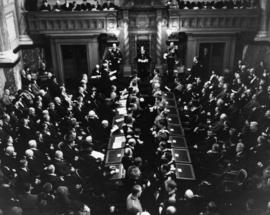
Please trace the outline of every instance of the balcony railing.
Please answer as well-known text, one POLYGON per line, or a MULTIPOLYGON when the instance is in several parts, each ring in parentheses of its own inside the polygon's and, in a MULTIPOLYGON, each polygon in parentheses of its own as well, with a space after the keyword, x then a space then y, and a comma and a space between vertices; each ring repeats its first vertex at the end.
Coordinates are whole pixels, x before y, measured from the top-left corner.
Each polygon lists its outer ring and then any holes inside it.
MULTIPOLYGON (((256 9, 244 9, 208 10, 191 10, 169 9, 168 23, 169 30, 177 32, 231 32, 242 32, 249 31, 253 32, 258 30, 259 24, 260 10, 256 9)), ((26 14, 29 34, 61 35, 66 34, 88 34, 113 33, 118 30, 118 24, 117 11, 92 11, 90 12, 27 12, 26 14)))
POLYGON ((257 9, 244 9, 246 10, 238 9, 211 10, 187 10, 173 9, 169 9, 169 29, 173 31, 182 32, 203 32, 207 31, 218 32, 230 32, 228 31, 237 32, 254 31, 258 30, 259 26, 259 21, 260 11, 257 9))
POLYGON ((27 12, 26 16, 28 27, 29 34, 39 34, 52 35, 74 33, 78 34, 101 33, 111 33, 117 29, 117 11, 92 11, 90 12, 27 12))

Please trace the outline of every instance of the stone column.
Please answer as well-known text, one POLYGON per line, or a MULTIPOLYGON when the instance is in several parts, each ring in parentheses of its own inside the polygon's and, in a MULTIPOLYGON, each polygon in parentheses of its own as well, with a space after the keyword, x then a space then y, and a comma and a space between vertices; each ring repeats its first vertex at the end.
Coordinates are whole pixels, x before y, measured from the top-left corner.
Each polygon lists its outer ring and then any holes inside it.
POLYGON ((255 39, 257 41, 269 41, 268 32, 268 27, 267 29, 269 14, 268 15, 269 8, 268 10, 269 4, 269 0, 259 0, 260 7, 261 9, 261 13, 260 26, 259 31, 256 36, 255 39))
POLYGON ((12 16, 8 15, 14 10, 14 6, 12 2, 10 3, 4 2, 9 5, 2 5, 5 3, 2 1, 0 1, 0 97, 1 97, 5 88, 9 88, 11 91, 13 93, 20 88, 20 75, 19 77, 20 70, 20 66, 19 61, 20 57, 19 53, 14 53, 14 49, 17 43, 16 16, 12 15, 12 16), (9 22, 12 26, 8 26, 9 22))
POLYGON ((162 48, 162 32, 163 28, 162 17, 162 12, 163 11, 159 10, 158 9, 156 19, 157 25, 157 29, 156 46, 156 55, 157 59, 156 66, 157 68, 161 68, 161 64, 162 48))
POLYGON ((129 42, 130 44, 129 37, 129 15, 128 10, 124 10, 126 11, 123 11, 123 28, 122 26, 123 34, 123 38, 124 46, 123 44, 124 50, 124 54, 123 52, 124 57, 124 61, 123 74, 125 76, 131 75, 130 57, 130 49, 129 42))

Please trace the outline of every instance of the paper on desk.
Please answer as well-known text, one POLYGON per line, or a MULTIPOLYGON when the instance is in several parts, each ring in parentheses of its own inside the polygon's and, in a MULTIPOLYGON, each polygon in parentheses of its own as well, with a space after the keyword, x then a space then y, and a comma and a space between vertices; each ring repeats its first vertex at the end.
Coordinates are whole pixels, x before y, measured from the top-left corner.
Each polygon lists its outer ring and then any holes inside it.
POLYGON ((110 76, 110 81, 116 80, 117 79, 116 76, 112 76, 111 78, 110 76))
POLYGON ((119 129, 120 128, 116 125, 115 124, 111 130, 111 133, 113 133, 119 129))
POLYGON ((95 159, 99 159, 98 158, 102 160, 103 162, 105 155, 103 153, 93 150, 91 154, 95 159))
POLYGON ((117 109, 119 114, 122 115, 126 115, 127 113, 127 112, 126 108, 119 108, 117 109))
POLYGON ((118 118, 120 119, 116 119, 115 122, 118 123, 125 121, 124 120, 124 118, 118 118))
POLYGON ((113 150, 114 149, 117 149, 122 147, 122 143, 126 141, 125 137, 123 136, 118 136, 120 137, 115 137, 114 141, 112 145, 113 150))
POLYGON ((182 173, 182 169, 180 168, 176 169, 178 170, 178 172, 182 173))

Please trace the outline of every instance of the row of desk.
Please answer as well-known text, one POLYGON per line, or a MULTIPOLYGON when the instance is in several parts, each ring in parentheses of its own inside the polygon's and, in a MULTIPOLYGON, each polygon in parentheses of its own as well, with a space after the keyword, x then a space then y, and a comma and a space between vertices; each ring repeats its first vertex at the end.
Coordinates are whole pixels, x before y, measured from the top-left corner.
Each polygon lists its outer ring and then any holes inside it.
POLYGON ((167 114, 168 125, 168 129, 170 133, 170 137, 169 141, 171 144, 172 155, 175 163, 175 174, 177 179, 182 180, 196 180, 194 170, 192 163, 191 158, 186 140, 183 127, 182 126, 177 107, 177 105, 175 97, 173 93, 165 93, 164 95, 167 102, 168 116, 167 114))
MULTIPOLYGON (((164 96, 166 98, 167 104, 166 108, 168 113, 167 115, 168 125, 168 129, 170 133, 170 137, 169 142, 171 143, 172 153, 173 158, 175 162, 175 172, 177 179, 182 180, 195 180, 194 168, 193 168, 191 159, 187 143, 185 137, 184 132, 179 115, 175 98, 173 93, 165 93, 164 96)), ((115 174, 113 174, 111 179, 123 179, 125 176, 125 171, 123 166, 121 162, 124 155, 124 150, 126 141, 125 137, 121 128, 124 123, 124 117, 126 113, 126 99, 122 99, 117 110, 117 113, 113 120, 113 130, 116 132, 112 132, 108 146, 106 155, 105 164, 110 167, 114 169, 115 174)))

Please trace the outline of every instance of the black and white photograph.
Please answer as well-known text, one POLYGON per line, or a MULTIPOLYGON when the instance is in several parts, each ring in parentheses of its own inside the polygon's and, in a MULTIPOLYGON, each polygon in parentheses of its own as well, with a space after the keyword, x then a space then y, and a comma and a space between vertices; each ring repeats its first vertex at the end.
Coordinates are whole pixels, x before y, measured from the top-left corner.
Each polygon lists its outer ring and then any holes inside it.
POLYGON ((0 215, 270 215, 270 0, 0 0, 0 215))

